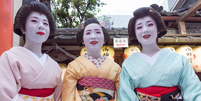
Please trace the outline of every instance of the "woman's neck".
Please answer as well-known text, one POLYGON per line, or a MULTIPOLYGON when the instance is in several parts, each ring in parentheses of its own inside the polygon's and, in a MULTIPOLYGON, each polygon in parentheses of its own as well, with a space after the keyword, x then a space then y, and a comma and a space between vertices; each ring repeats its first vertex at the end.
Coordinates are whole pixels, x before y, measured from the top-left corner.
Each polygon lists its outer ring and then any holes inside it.
POLYGON ((87 51, 87 55, 90 56, 95 57, 93 58, 97 59, 101 57, 100 51, 87 51))
POLYGON ((160 52, 160 49, 157 45, 157 44, 153 45, 142 45, 142 51, 141 52, 151 57, 157 53, 159 50, 160 52))
POLYGON ((26 48, 31 51, 40 58, 41 56, 42 58, 42 54, 43 55, 41 51, 42 43, 36 44, 35 43, 33 44, 24 43, 26 44, 22 47, 26 48))

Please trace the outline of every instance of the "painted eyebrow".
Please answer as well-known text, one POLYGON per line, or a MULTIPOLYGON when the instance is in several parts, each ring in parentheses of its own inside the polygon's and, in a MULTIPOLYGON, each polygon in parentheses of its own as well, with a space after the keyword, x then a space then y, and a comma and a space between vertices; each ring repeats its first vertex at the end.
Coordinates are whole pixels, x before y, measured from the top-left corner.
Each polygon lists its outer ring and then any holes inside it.
MULTIPOLYGON (((85 30, 87 31, 91 31, 91 29, 87 29, 89 30, 85 30)), ((97 30, 101 30, 99 29, 94 29, 97 30)))
POLYGON ((142 24, 143 23, 140 23, 135 26, 142 24))
POLYGON ((38 19, 38 17, 32 17, 30 18, 34 18, 38 19))
POLYGON ((101 30, 99 29, 94 29, 97 30, 101 30))
POLYGON ((149 21, 147 21, 147 23, 152 22, 151 20, 149 21))
POLYGON ((85 30, 87 31, 91 31, 91 29, 87 29, 89 30, 85 30))
POLYGON ((48 22, 46 19, 43 19, 43 21, 47 21, 48 22))
MULTIPOLYGON (((38 17, 30 17, 33 18, 40 19, 38 17)), ((48 21, 45 19, 43 19, 43 21, 48 21)))

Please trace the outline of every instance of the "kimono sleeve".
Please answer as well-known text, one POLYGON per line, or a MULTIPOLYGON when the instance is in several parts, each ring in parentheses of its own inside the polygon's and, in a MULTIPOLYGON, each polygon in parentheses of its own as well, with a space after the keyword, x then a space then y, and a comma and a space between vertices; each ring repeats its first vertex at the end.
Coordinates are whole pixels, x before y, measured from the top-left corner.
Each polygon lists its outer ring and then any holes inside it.
POLYGON ((183 72, 182 70, 179 81, 179 87, 181 90, 181 92, 183 96, 184 101, 201 101, 201 83, 199 79, 195 73, 193 69, 187 59, 188 58, 183 57, 182 60, 183 58, 183 70, 182 68, 183 72))
POLYGON ((63 81, 62 92, 62 101, 82 101, 79 95, 78 91, 76 87, 77 82, 79 78, 77 74, 78 74, 75 69, 74 66, 73 66, 70 64, 69 64, 66 70, 63 81))
POLYGON ((54 93, 54 97, 55 101, 61 101, 61 97, 62 83, 62 78, 59 78, 57 82, 57 87, 55 89, 54 93))
POLYGON ((116 101, 139 101, 139 100, 136 95, 134 91, 134 87, 135 88, 133 83, 132 82, 131 78, 127 71, 125 67, 123 65, 120 75, 119 85, 118 92, 118 100, 116 101))
POLYGON ((118 68, 119 68, 117 72, 115 83, 116 90, 115 91, 115 97, 114 101, 117 101, 117 93, 119 85, 119 77, 121 69, 121 66, 120 68, 118 64, 118 68))
MULTIPOLYGON (((11 101, 18 93, 19 88, 20 90, 21 85, 20 81, 21 80, 17 79, 21 77, 15 77, 17 76, 13 74, 19 74, 19 69, 18 71, 17 64, 19 64, 12 59, 15 58, 10 55, 8 57, 8 53, 6 51, 5 54, 4 52, 0 58, 0 82, 1 80, 0 85, 0 97, 1 101, 11 101)), ((25 101, 20 97, 16 97, 17 101, 25 101)))

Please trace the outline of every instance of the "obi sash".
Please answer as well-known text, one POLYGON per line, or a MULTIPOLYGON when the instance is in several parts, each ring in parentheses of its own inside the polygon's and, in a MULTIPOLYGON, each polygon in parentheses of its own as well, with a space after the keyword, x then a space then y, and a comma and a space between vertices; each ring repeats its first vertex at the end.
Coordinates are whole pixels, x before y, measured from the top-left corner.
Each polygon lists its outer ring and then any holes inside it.
POLYGON ((108 79, 96 77, 84 77, 80 79, 79 80, 77 84, 77 86, 78 92, 80 96, 83 101, 87 100, 91 101, 95 101, 99 99, 111 100, 112 101, 115 97, 115 85, 113 81, 108 79))
POLYGON ((54 91, 54 88, 49 88, 37 89, 33 89, 21 88, 21 90, 19 92, 20 94, 32 96, 39 97, 46 97, 52 95, 54 91))
POLYGON ((179 88, 177 86, 171 87, 163 87, 153 86, 155 87, 141 88, 137 88, 134 90, 137 96, 140 101, 147 101, 145 100, 154 101, 183 101, 181 96, 181 92, 179 88), (181 99, 178 98, 180 97, 181 99))
MULTIPOLYGON (((27 95, 19 94, 19 95, 23 100, 28 101, 55 101, 54 98, 54 94, 51 95, 46 97, 36 97, 27 95)), ((17 100, 16 99, 16 101, 17 101, 17 100)))

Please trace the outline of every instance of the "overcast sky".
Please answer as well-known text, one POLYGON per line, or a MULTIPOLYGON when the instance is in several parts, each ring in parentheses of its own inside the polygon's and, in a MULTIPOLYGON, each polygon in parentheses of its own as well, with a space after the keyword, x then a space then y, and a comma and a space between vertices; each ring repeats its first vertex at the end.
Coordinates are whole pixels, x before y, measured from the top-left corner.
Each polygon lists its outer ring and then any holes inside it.
POLYGON ((101 8, 101 12, 100 12, 97 14, 98 16, 103 15, 132 15, 132 12, 136 9, 142 7, 147 7, 154 3, 156 4, 161 0, 101 0, 101 2, 103 2, 107 4, 108 5, 106 5, 102 7, 101 8))

